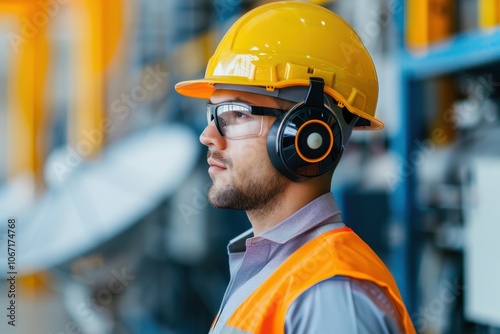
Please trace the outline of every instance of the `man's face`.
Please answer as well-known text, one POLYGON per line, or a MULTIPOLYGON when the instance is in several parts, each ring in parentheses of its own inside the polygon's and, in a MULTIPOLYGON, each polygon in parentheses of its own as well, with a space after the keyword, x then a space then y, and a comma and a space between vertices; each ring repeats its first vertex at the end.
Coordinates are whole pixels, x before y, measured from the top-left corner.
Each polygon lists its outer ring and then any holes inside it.
MULTIPOLYGON (((214 207, 236 209, 245 211, 261 209, 272 202, 281 195, 290 181, 279 173, 272 165, 267 152, 266 139, 270 128, 276 118, 271 116, 257 116, 262 118, 262 130, 260 135, 237 139, 231 139, 221 136, 212 120, 200 136, 200 142, 208 147, 207 161, 210 167, 208 171, 213 183, 208 195, 209 200, 214 207)), ((224 102, 242 102, 248 105, 275 108, 280 108, 275 100, 269 97, 250 93, 219 90, 214 92, 210 100, 213 105, 224 102)))

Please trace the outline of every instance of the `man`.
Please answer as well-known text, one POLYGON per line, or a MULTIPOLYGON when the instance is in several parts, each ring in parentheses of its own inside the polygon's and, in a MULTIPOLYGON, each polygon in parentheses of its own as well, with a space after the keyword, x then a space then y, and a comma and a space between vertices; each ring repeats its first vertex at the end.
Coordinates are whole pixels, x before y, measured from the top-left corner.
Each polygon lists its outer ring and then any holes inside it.
POLYGON ((207 99, 208 124, 200 137, 200 142, 208 147, 208 171, 213 182, 208 194, 210 202, 217 207, 245 210, 253 228, 231 241, 229 247, 231 279, 211 331, 217 333, 416 333, 392 276, 374 252, 341 221, 341 214, 330 191, 332 175, 353 129, 379 129, 384 125, 374 117, 378 91, 378 83, 373 62, 355 32, 343 19, 323 7, 304 3, 288 1, 268 4, 255 8, 236 21, 223 38, 208 64, 204 79, 180 82, 175 89, 185 96, 207 99))

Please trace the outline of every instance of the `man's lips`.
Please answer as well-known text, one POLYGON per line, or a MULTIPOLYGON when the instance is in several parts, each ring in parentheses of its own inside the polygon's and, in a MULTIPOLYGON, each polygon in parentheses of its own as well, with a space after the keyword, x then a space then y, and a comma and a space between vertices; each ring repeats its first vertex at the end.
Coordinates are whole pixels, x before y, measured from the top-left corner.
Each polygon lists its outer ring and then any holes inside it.
POLYGON ((210 167, 209 166, 209 171, 221 171, 226 169, 225 165, 222 163, 218 161, 211 158, 210 157, 207 161, 210 167))

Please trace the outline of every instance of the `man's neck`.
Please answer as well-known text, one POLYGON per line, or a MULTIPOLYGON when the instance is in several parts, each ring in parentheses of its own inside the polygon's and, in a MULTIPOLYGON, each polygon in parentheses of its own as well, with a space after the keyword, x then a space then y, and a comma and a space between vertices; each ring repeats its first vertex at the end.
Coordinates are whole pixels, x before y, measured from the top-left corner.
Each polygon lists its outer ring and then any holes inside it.
POLYGON ((275 200, 271 201, 267 206, 253 210, 246 211, 247 215, 252 226, 254 235, 256 236, 261 234, 275 226, 315 199, 327 192, 324 190, 320 191, 311 188, 298 186, 303 189, 294 189, 295 187, 291 187, 282 193, 276 196, 275 200))

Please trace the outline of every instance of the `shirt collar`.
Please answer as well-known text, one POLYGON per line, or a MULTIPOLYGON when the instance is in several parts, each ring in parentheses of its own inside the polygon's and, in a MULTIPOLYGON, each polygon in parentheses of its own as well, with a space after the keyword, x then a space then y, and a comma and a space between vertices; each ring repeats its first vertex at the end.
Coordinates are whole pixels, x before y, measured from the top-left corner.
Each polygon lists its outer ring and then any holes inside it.
POLYGON ((260 242, 264 240, 280 244, 286 243, 289 240, 313 228, 326 223, 341 222, 341 213, 339 209, 332 193, 329 192, 313 200, 281 222, 257 237, 253 236, 252 228, 246 231, 229 242, 228 249, 230 253, 241 252, 245 251, 247 243, 260 242))

